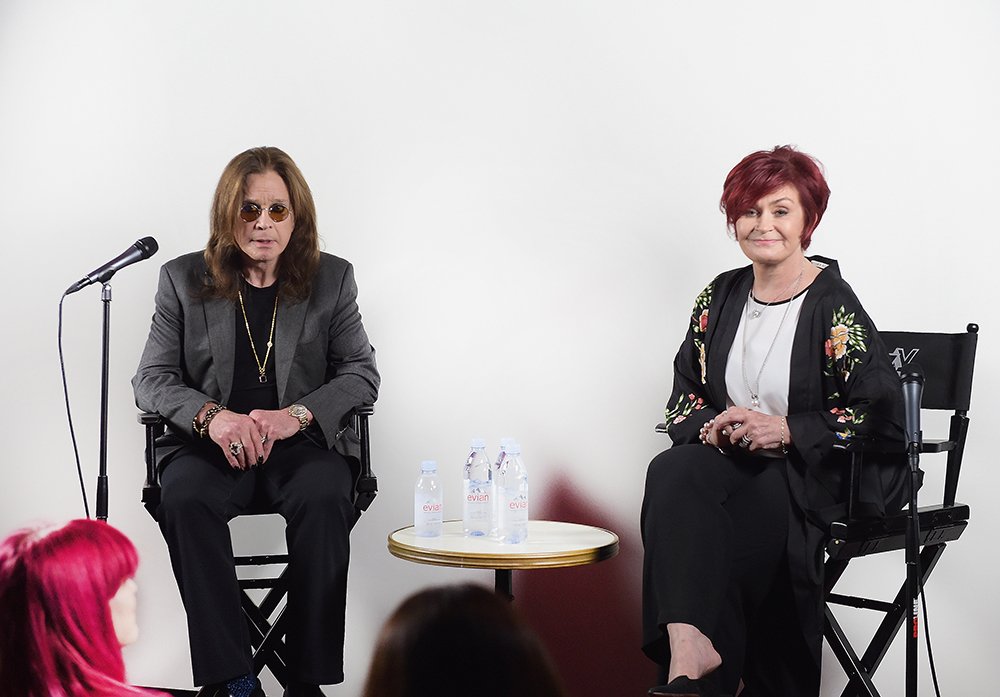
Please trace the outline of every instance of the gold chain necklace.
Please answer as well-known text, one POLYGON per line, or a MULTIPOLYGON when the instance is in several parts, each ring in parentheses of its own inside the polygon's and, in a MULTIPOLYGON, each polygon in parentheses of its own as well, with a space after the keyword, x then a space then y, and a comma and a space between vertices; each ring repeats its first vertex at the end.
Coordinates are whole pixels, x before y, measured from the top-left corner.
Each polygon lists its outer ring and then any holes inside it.
POLYGON ((267 343, 267 349, 263 363, 259 359, 250 329, 248 318, 245 308, 241 290, 238 290, 238 297, 252 351, 259 370, 259 383, 267 383, 266 371, 266 367, 273 344, 274 333, 276 320, 276 314, 278 303, 278 298, 276 294, 269 337, 267 343))

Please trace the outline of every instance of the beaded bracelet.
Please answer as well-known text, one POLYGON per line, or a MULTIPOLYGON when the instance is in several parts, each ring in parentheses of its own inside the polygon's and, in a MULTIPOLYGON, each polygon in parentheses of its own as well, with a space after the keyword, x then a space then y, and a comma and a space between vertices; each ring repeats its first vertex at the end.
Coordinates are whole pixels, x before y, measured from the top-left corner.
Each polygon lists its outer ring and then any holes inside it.
POLYGON ((199 425, 197 414, 193 420, 193 429, 200 438, 205 438, 208 433, 208 428, 210 423, 218 413, 227 409, 226 405, 216 404, 208 409, 203 420, 199 425))

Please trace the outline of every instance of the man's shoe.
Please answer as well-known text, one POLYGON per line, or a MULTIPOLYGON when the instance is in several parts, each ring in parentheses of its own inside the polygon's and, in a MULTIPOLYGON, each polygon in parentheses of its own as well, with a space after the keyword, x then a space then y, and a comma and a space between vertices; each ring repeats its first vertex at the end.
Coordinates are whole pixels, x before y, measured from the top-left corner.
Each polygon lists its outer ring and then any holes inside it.
MULTIPOLYGON (((225 682, 215 684, 203 687, 199 693, 210 697, 232 697, 232 696, 225 682)), ((267 697, 259 680, 256 680, 255 686, 251 693, 251 697, 267 697)))

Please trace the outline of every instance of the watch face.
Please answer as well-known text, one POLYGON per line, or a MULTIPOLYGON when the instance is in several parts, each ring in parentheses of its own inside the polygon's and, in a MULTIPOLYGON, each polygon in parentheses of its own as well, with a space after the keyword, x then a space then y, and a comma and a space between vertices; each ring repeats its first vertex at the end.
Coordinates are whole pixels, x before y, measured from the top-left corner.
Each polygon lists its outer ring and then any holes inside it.
POLYGON ((302 405, 298 404, 294 404, 289 407, 288 412, 291 416, 299 420, 300 424, 300 430, 303 430, 308 427, 308 422, 307 418, 308 410, 302 405))

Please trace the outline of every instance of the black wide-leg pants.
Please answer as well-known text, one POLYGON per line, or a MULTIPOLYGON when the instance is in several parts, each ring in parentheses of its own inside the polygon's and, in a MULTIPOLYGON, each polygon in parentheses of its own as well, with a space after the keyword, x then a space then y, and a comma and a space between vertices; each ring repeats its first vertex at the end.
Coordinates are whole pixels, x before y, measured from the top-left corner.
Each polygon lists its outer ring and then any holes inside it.
POLYGON ((251 648, 243 616, 228 521, 261 501, 286 520, 289 591, 286 611, 289 672, 292 679, 313 684, 330 684, 343 682, 343 656, 350 531, 357 517, 353 505, 353 476, 347 461, 337 452, 320 447, 301 436, 276 443, 266 464, 246 472, 231 469, 214 442, 206 441, 187 444, 169 456, 161 475, 162 496, 157 515, 187 615, 194 681, 198 685, 217 683, 252 672, 251 648))
POLYGON ((798 623, 788 569, 787 549, 791 505, 784 458, 753 457, 740 452, 728 456, 701 444, 676 446, 655 457, 648 468, 641 520, 644 549, 643 590, 644 652, 663 667, 669 664, 669 647, 665 626, 673 622, 692 624, 710 639, 724 661, 719 670, 723 691, 733 695, 742 678, 747 686, 744 695, 818 695, 819 678, 798 623))

